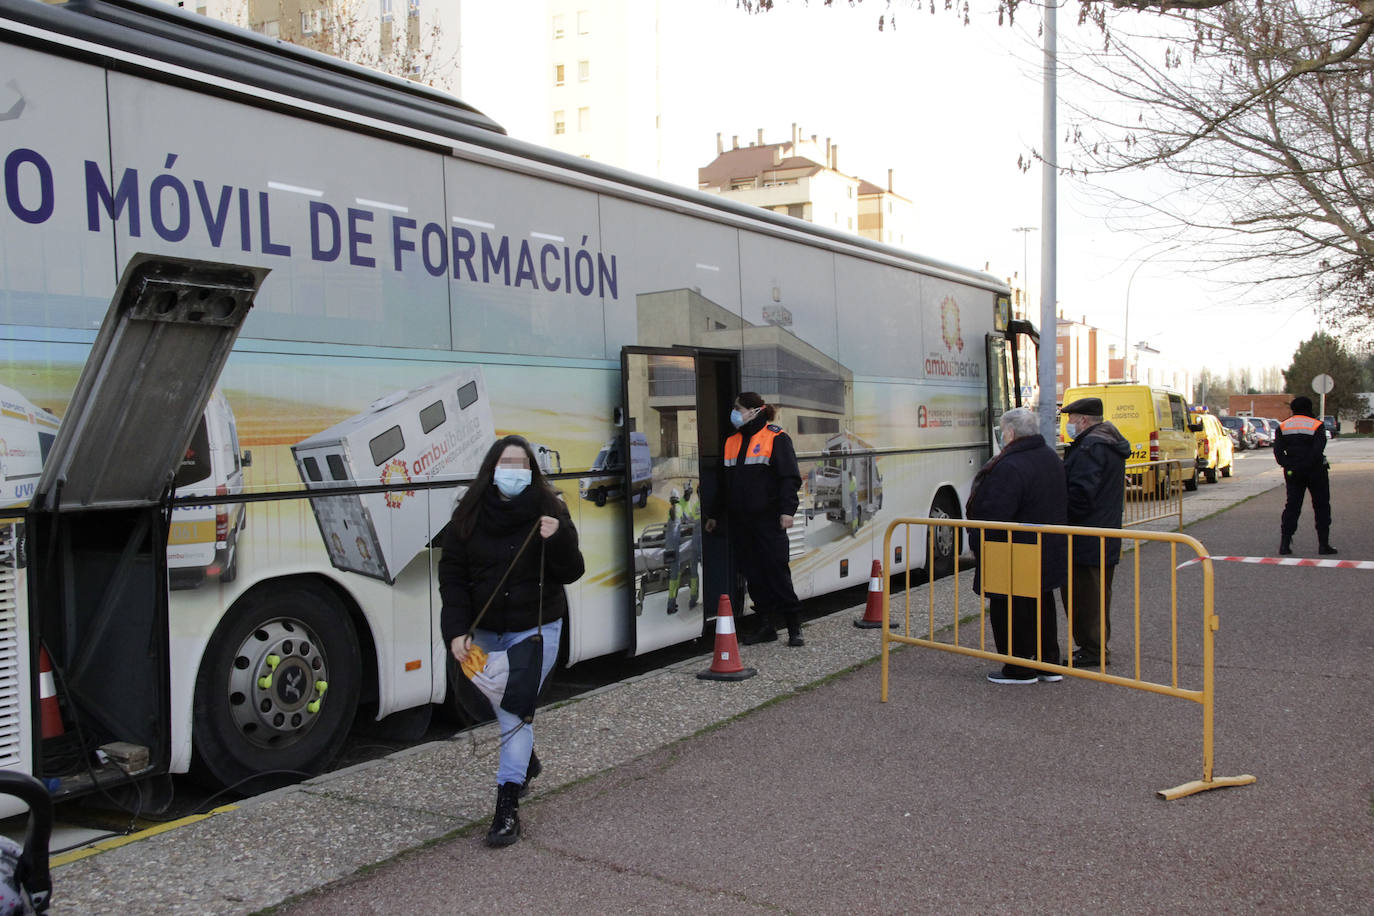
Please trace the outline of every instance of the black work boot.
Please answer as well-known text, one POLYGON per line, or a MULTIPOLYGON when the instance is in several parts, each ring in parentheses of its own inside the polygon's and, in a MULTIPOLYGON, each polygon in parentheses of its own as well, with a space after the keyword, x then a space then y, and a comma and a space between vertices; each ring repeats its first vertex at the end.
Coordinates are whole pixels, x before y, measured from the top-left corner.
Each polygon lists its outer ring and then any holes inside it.
POLYGON ((803 638, 799 612, 795 611, 788 611, 784 616, 789 636, 788 641, 788 646, 793 647, 801 647, 805 644, 803 638))
POLYGON ((521 785, 519 797, 523 798, 527 796, 530 790, 529 782, 533 779, 540 775, 542 771, 542 766, 535 752, 532 747, 525 780, 521 785))
POLYGON ((1338 553, 1337 549, 1332 546, 1329 541, 1329 535, 1325 532, 1319 532, 1319 554, 1324 555, 1334 555, 1338 553))
POLYGON ((764 612, 758 612, 757 616, 759 621, 757 627, 749 632, 742 635, 739 640, 746 645, 751 645, 768 642, 773 642, 777 640, 777 634, 770 615, 764 612))
POLYGON ((1279 551, 1281 555, 1292 555, 1291 536, 1281 536, 1279 551))
POLYGON ((521 828, 518 816, 519 797, 522 784, 509 782, 500 784, 498 790, 495 814, 486 838, 486 845, 494 847, 511 845, 519 839, 521 828))

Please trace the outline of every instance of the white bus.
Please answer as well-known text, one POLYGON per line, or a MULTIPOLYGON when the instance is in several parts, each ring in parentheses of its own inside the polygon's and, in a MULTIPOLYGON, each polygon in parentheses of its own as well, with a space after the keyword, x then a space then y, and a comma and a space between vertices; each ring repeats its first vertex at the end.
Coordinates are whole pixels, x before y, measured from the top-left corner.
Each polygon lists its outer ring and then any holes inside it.
MULTIPOLYGON (((1011 355, 1018 347, 1005 284, 994 277, 512 140, 496 124, 452 97, 156 3, 128 0, 61 5, 0 0, 0 382, 61 417, 125 264, 140 253, 271 268, 220 378, 249 465, 241 467, 243 497, 282 496, 246 504, 229 574, 170 592, 166 760, 151 760, 152 772, 197 771, 224 785, 262 786, 327 766, 359 709, 379 718, 444 702, 449 692, 430 534, 443 519, 408 521, 425 537, 385 558, 398 568, 365 570, 330 557, 331 521, 312 512, 308 451, 387 392, 413 392, 444 378, 480 376, 485 392, 481 434, 522 433, 557 457, 560 485, 580 534, 588 572, 570 591, 564 662, 651 651, 710 633, 719 597, 736 581, 724 536, 700 540, 702 601, 669 615, 666 589, 636 597, 634 551, 645 528, 666 521, 671 491, 693 489, 708 506, 735 393, 759 391, 796 442, 805 478, 841 433, 868 444, 883 486, 881 509, 858 531, 818 514, 793 530, 793 579, 802 598, 865 582, 875 557, 891 572, 925 564, 925 555, 879 557, 885 515, 960 515, 974 473, 995 448, 994 423, 1019 390, 1011 355), (580 499, 579 485, 609 441, 647 446, 649 484, 638 461, 622 461, 624 500, 580 499), (271 667, 286 665, 330 685, 297 699, 272 686, 271 667)), ((81 787, 36 728, 39 610, 26 607, 19 550, 0 550, 15 599, 0 622, 12 642, 13 690, 0 696, 17 727, 0 737, 0 764, 40 773, 60 797, 81 787)), ((416 500, 388 456, 352 455, 351 484, 390 484, 395 494, 358 512, 452 506, 452 498, 416 500)), ((53 657, 62 715, 93 747, 122 738, 86 697, 62 695, 65 657, 53 657)), ((937 571, 950 569, 960 548, 950 536, 934 545, 937 571)))

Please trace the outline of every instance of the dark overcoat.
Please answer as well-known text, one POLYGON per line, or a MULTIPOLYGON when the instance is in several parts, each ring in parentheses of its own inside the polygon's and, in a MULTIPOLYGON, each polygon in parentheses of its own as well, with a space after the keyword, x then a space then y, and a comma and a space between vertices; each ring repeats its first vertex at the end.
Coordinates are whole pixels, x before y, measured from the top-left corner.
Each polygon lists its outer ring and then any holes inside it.
MULTIPOLYGON (((1104 421, 1079 434, 1070 445, 1064 457, 1067 486, 1067 524, 1087 527, 1121 529, 1125 495, 1125 463, 1131 452, 1131 446, 1112 423, 1104 421)), ((1107 566, 1119 563, 1121 539, 1076 537, 1073 541, 1073 563, 1097 566, 1101 561, 1103 544, 1107 566)))
MULTIPOLYGON (((1064 464, 1055 451, 1048 446, 1040 434, 1016 438, 981 468, 975 478, 967 507, 967 517, 974 520, 1003 521, 1030 524, 1062 525, 1066 523, 1067 497, 1064 464)), ((1049 591, 1064 585, 1067 577, 1067 547, 1064 535, 1043 535, 1041 556, 1041 589, 1049 591)), ((970 544, 976 557, 981 555, 980 531, 970 530, 970 544)), ((1016 532, 1013 539, 1017 543, 1035 543, 1036 535, 1031 532, 1016 532)), ((1006 534, 989 530, 986 534, 989 541, 1006 541, 1006 534)), ((981 591, 980 569, 974 576, 974 591, 981 591)))

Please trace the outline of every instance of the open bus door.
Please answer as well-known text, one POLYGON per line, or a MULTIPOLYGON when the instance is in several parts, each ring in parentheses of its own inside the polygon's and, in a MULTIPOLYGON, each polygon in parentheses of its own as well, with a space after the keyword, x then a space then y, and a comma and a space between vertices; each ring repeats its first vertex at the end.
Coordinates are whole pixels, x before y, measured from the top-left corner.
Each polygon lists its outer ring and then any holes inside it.
POLYGON ((1021 377, 1021 336, 1028 337, 1038 349, 1039 337, 1033 325, 1028 321, 1010 318, 1010 302, 1006 296, 998 296, 995 323, 995 332, 987 335, 986 344, 988 396, 987 431, 994 455, 1002 450, 1000 420, 1002 414, 1013 407, 1029 406, 1030 399, 1023 396, 1023 381, 1021 377))
POLYGON ((620 434, 624 475, 623 488, 632 589, 633 653, 637 655, 701 636, 715 616, 718 600, 734 580, 726 538, 704 535, 702 508, 711 504, 731 407, 739 382, 738 353, 703 349, 626 347, 622 351, 622 411, 620 434))
POLYGON ((26 515, 29 541, 29 658, 33 722, 44 722, 44 742, 34 757, 34 775, 47 777, 56 799, 167 771, 171 755, 167 544, 174 478, 267 269, 136 254, 126 267, 65 414, 26 515), (40 711, 38 681, 50 658, 66 733, 40 711))

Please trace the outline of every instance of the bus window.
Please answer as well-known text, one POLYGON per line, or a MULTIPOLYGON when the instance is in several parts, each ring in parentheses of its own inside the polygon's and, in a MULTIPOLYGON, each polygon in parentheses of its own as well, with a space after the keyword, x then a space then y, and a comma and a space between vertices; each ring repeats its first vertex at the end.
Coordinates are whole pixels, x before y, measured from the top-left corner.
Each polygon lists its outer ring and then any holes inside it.
POLYGON ((428 433, 442 424, 446 418, 443 401, 437 401, 422 409, 419 414, 423 433, 428 433))
POLYGON ((331 453, 326 456, 326 461, 328 465, 332 479, 336 481, 347 481, 349 478, 347 471, 340 455, 336 453, 331 453))
POLYGON ((369 445, 374 465, 380 466, 400 452, 404 447, 404 438, 399 426, 394 426, 385 432, 370 440, 369 445))
POLYGON ((174 488, 181 489, 209 478, 212 473, 210 449, 206 424, 202 415, 174 479, 174 488))
POLYGON ((322 482, 322 476, 316 459, 312 456, 308 456, 303 459, 302 464, 310 481, 315 482, 322 482))
POLYGON ((474 380, 460 388, 457 393, 458 397, 458 401, 460 409, 466 409, 478 400, 477 385, 474 380))
POLYGON ((37 434, 40 447, 40 453, 41 463, 46 465, 47 458, 52 445, 55 440, 55 434, 47 433, 40 431, 37 434))

